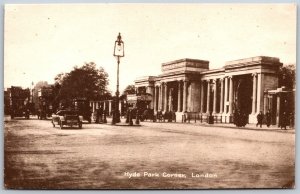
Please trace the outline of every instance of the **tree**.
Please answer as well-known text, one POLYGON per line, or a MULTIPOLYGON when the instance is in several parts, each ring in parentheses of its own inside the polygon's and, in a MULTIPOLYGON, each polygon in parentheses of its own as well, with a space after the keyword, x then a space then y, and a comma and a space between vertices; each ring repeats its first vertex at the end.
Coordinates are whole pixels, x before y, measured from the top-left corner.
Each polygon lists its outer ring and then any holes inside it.
POLYGON ((109 91, 107 90, 107 86, 109 82, 108 75, 102 67, 96 69, 96 65, 93 61, 89 63, 86 63, 80 67, 75 66, 71 72, 67 73, 62 73, 58 74, 55 78, 55 87, 61 88, 60 89, 58 94, 58 98, 62 100, 69 100, 82 97, 91 100, 102 100, 102 98, 106 98, 109 96, 111 96, 109 91))
POLYGON ((135 94, 136 93, 135 89, 135 85, 129 85, 124 89, 123 94, 124 95, 131 94, 135 94))
POLYGON ((279 73, 279 87, 284 86, 288 89, 292 89, 295 88, 296 80, 296 68, 294 64, 288 64, 290 65, 285 65, 280 68, 279 73))

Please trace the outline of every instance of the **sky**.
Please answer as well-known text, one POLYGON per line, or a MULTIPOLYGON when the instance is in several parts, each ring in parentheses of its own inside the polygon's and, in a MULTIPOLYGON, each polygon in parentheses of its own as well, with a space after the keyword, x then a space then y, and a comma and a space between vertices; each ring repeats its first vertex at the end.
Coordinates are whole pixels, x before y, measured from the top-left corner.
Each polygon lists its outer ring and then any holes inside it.
POLYGON ((109 75, 109 89, 114 93, 116 89, 117 61, 113 56, 114 41, 120 31, 125 47, 125 57, 120 60, 120 92, 129 84, 134 84, 135 79, 142 76, 153 76, 161 74, 161 64, 170 61, 185 58, 208 60, 210 69, 221 68, 228 61, 257 56, 279 57, 283 64, 296 64, 296 4, 144 4, 47 4, 6 5, 4 20, 4 87, 16 86, 31 87, 31 82, 46 81, 50 84, 54 82, 54 77, 58 74, 64 72, 70 72, 75 65, 80 66, 87 62, 95 62, 98 67, 102 66, 109 75))

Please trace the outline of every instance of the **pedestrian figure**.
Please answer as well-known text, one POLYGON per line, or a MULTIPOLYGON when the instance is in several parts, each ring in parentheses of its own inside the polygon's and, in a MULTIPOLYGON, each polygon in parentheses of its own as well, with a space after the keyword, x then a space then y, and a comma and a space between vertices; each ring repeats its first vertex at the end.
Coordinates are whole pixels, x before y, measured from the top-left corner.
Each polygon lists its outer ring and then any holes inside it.
POLYGON ((176 114, 173 110, 172 115, 172 121, 173 119, 175 123, 176 121, 176 114))
POLYGON ((104 110, 103 123, 107 123, 106 114, 106 110, 104 110))
POLYGON ((139 115, 140 111, 137 107, 136 109, 136 117, 135 124, 139 125, 140 123, 140 113, 139 115))
POLYGON ((160 123, 162 120, 162 111, 160 110, 158 110, 157 114, 157 118, 160 123))
POLYGON ((245 127, 245 126, 247 123, 247 118, 245 114, 246 113, 244 113, 239 110, 237 110, 234 114, 234 124, 238 127, 245 127))
POLYGON ((263 115, 261 110, 260 112, 257 116, 257 121, 256 128, 259 124, 261 129, 261 127, 262 127, 263 115))
POLYGON ((96 120, 95 118, 95 123, 99 123, 99 109, 96 109, 94 113, 96 120))
POLYGON ((266 121, 267 127, 269 127, 271 123, 271 114, 269 110, 268 110, 266 114, 266 121))
POLYGON ((116 113, 114 109, 111 111, 112 119, 112 124, 111 122, 112 125, 116 124, 116 114, 114 113, 116 113))
POLYGON ((133 117, 133 110, 129 110, 129 125, 132 126, 133 126, 133 119, 132 121, 133 117))
POLYGON ((214 124, 214 118, 212 114, 212 112, 210 112, 208 118, 208 123, 210 124, 214 124))
POLYGON ((248 122, 248 118, 246 114, 246 113, 243 112, 242 115, 242 122, 243 120, 242 126, 245 127, 245 126, 248 122))
POLYGON ((126 115, 126 121, 124 122, 129 123, 129 119, 130 115, 129 117, 130 110, 128 108, 126 115))
POLYGON ((241 121, 240 114, 239 110, 238 110, 234 112, 234 124, 238 127, 242 126, 240 124, 241 121))
POLYGON ((282 115, 281 122, 281 129, 283 129, 283 127, 286 131, 287 120, 287 116, 285 111, 282 115))
POLYGON ((99 115, 99 122, 102 123, 103 123, 103 108, 104 107, 100 106, 99 115))

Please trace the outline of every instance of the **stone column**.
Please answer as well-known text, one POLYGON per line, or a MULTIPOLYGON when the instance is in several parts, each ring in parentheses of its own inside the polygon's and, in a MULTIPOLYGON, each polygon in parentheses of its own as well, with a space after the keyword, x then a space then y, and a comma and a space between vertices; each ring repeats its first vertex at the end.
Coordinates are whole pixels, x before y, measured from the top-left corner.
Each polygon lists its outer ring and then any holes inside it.
POLYGON ((256 103, 257 99, 256 101, 257 93, 257 89, 256 85, 257 87, 256 80, 256 74, 252 74, 253 78, 253 86, 252 101, 252 113, 250 113, 254 115, 256 113, 255 109, 256 111, 256 103))
POLYGON ((103 101, 103 109, 105 112, 106 108, 106 103, 107 102, 103 101))
POLYGON ((165 83, 164 86, 164 111, 167 111, 168 103, 168 90, 167 83, 165 83))
POLYGON ((264 109, 263 113, 266 114, 268 110, 268 93, 266 92, 264 92, 264 109))
POLYGON ((178 101, 177 112, 181 112, 181 104, 182 94, 181 90, 182 82, 180 81, 178 81, 178 101))
POLYGON ((228 77, 223 78, 225 79, 225 85, 224 100, 224 107, 223 111, 226 115, 227 113, 227 108, 228 94, 228 77))
POLYGON ((229 78, 229 114, 232 114, 233 106, 233 79, 231 75, 229 78))
POLYGON ((261 92, 262 94, 261 87, 262 87, 261 84, 262 84, 261 82, 261 78, 262 74, 260 73, 258 74, 257 75, 257 104, 256 111, 258 114, 261 110, 261 102, 262 104, 261 99, 262 99, 261 96, 262 95, 261 92))
POLYGON ((188 112, 192 112, 193 111, 192 108, 193 104, 192 106, 192 97, 193 93, 192 82, 188 82, 187 91, 187 108, 186 108, 188 112))
POLYGON ((159 107, 159 94, 160 96, 159 90, 159 86, 156 86, 156 94, 155 92, 156 98, 156 111, 158 111, 159 107))
POLYGON ((136 94, 140 93, 139 92, 139 87, 136 87, 136 94))
POLYGON ((186 107, 187 104, 187 86, 188 84, 186 80, 184 80, 183 87, 183 111, 184 113, 187 109, 186 110, 187 106, 186 107))
POLYGON ((163 101, 162 103, 163 97, 163 83, 161 83, 161 85, 159 87, 159 107, 158 105, 159 109, 160 110, 162 111, 163 105, 163 101))
POLYGON ((153 109, 154 109, 154 105, 155 101, 154 102, 155 92, 155 86, 151 86, 151 94, 153 99, 150 105, 150 108, 153 109))
POLYGON ((109 101, 109 109, 108 114, 111 115, 112 107, 112 101, 109 101))
POLYGON ((174 108, 172 103, 173 99, 172 95, 174 88, 170 88, 168 92, 168 111, 174 111, 174 108))
POLYGON ((122 113, 122 102, 123 101, 119 100, 119 106, 118 104, 119 108, 120 113, 122 113))
MULTIPOLYGON (((154 87, 152 86, 147 86, 146 89, 146 93, 148 93, 152 95, 152 97, 154 100, 154 87)), ((150 104, 149 103, 149 108, 152 109, 154 108, 154 101, 153 99, 150 104)))
POLYGON ((201 105, 200 103, 201 110, 200 111, 201 114, 204 113, 204 107, 205 109, 204 104, 204 87, 205 81, 203 80, 200 81, 201 85, 200 83, 201 87, 201 91, 200 96, 201 94, 200 101, 201 105))
POLYGON ((214 92, 213 107, 213 114, 216 114, 217 102, 217 80, 215 79, 213 80, 214 86, 213 84, 214 88, 214 92))
POLYGON ((220 109, 219 113, 223 113, 224 101, 224 85, 223 78, 221 78, 220 81, 221 85, 220 100, 220 109))
POLYGON ((280 101, 281 95, 277 95, 277 100, 276 115, 276 123, 278 126, 279 128, 281 125, 280 118, 281 114, 280 116, 281 108, 280 110, 281 104, 280 105, 281 101, 281 99, 280 101))
POLYGON ((156 106, 157 100, 156 98, 157 94, 157 88, 158 87, 154 86, 154 90, 153 103, 153 108, 155 113, 157 106, 157 104, 156 106))
POLYGON ((209 114, 210 112, 209 108, 210 106, 210 80, 208 80, 207 83, 207 107, 206 111, 207 109, 206 113, 209 114))

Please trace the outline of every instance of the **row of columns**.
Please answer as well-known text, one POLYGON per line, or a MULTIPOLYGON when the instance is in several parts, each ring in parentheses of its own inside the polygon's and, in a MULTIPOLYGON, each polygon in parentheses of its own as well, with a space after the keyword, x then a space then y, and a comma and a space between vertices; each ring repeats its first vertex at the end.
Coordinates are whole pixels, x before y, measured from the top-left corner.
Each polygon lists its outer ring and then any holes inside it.
MULTIPOLYGON (((92 108, 92 112, 95 112, 97 108, 98 109, 101 105, 103 107, 103 111, 104 110, 108 109, 108 113, 110 116, 112 109, 112 105, 113 101, 111 100, 107 100, 109 101, 92 101, 91 100, 90 105, 92 108), (108 106, 107 104, 106 102, 108 102, 108 106)), ((119 109, 121 105, 121 100, 119 103, 119 109)), ((121 110, 120 108, 119 110, 121 110)))
MULTIPOLYGON (((171 96, 170 88, 168 88, 168 83, 166 82, 161 82, 160 84, 155 86, 154 93, 153 102, 154 111, 162 110, 160 111, 170 111, 172 105, 171 103, 171 99, 170 94, 171 96)), ((184 80, 185 81, 181 80, 177 82, 177 89, 178 94, 176 95, 178 96, 177 101, 177 112, 185 112, 187 109, 187 95, 188 81, 184 80)))
POLYGON ((223 113, 228 114, 232 114, 233 106, 233 80, 232 76, 222 78, 209 80, 202 80, 201 83, 201 108, 200 112, 210 114, 210 113, 214 114, 219 113, 219 114, 223 113), (220 89, 220 103, 219 112, 217 112, 217 96, 218 94, 217 89, 218 79, 221 86, 220 89), (210 98, 211 92, 211 84, 213 84, 213 89, 214 93, 213 100, 213 110, 210 109, 210 104, 211 96, 210 98), (205 96, 204 88, 205 83, 207 87, 206 98, 206 112, 204 112, 205 108, 204 98, 205 96), (229 88, 228 85, 228 81, 229 83, 229 88))
MULTIPOLYGON (((206 95, 207 99, 206 106, 206 113, 208 114, 212 111, 213 115, 217 113, 217 96, 218 92, 216 92, 217 90, 217 83, 218 79, 221 85, 220 100, 220 104, 219 113, 232 114, 233 112, 233 105, 234 101, 233 97, 234 93, 233 88, 233 78, 232 76, 228 76, 226 77, 217 79, 209 80, 202 80, 201 83, 201 109, 200 113, 204 113, 204 87, 205 81, 207 84, 207 91, 206 95), (210 110, 210 102, 211 86, 210 88, 211 81, 214 85, 214 89, 213 87, 214 92, 213 103, 213 110, 210 110)), ((257 114, 261 111, 261 104, 263 99, 261 99, 262 93, 262 74, 260 73, 256 73, 252 74, 253 83, 252 104, 252 113, 250 113, 254 115, 257 114)))
MULTIPOLYGON (((230 114, 232 113, 233 97, 233 83, 232 76, 219 79, 221 84, 221 88, 220 105, 219 114, 224 112, 230 114), (228 79, 229 81, 229 88, 228 85, 228 79), (225 85, 223 81, 223 80, 225 80, 225 85), (224 89, 224 84, 225 86, 225 92, 224 89)), ((208 114, 212 111, 213 114, 217 113, 217 92, 214 92, 213 103, 213 110, 210 110, 210 99, 211 89, 210 85, 212 81, 214 84, 214 91, 217 91, 217 79, 213 80, 201 80, 201 95, 200 99, 201 101, 200 112, 204 114, 205 105, 204 101, 205 93, 204 88, 204 84, 207 83, 206 101, 206 113, 208 114)), ((161 110, 165 112, 168 108, 168 86, 167 82, 161 82, 160 85, 155 86, 154 93, 153 102, 154 100, 153 106, 155 111, 161 110)), ((189 82, 186 80, 182 81, 177 81, 178 85, 178 93, 177 112, 183 112, 187 111, 187 104, 188 88, 189 82)))
MULTIPOLYGON (((234 99, 233 82, 233 76, 227 76, 226 77, 220 78, 201 80, 200 101, 200 113, 213 114, 227 114, 231 115, 233 112, 234 99), (212 110, 210 110, 211 93, 212 91, 211 84, 213 84, 213 103, 212 110), (217 86, 218 82, 220 85, 220 90, 219 92, 217 86), (203 102, 206 96, 206 103, 203 102), (217 109, 218 103, 219 101, 219 109, 217 109), (207 90, 205 93, 205 85, 207 90), (219 99, 218 94, 220 94, 219 99)), ((150 108, 153 108, 155 112, 159 110, 164 111, 170 110, 171 104, 169 94, 170 96, 170 88, 168 88, 168 82, 162 82, 158 85, 152 86, 148 86, 145 91, 150 91, 153 97, 153 101, 150 108)), ((260 111, 263 98, 259 99, 262 95, 261 86, 262 75, 260 73, 252 74, 253 82, 252 107, 252 114, 256 114, 260 111)), ((177 104, 177 112, 183 112, 187 111, 188 101, 188 89, 190 82, 187 80, 181 80, 177 82, 178 93, 177 104)))

